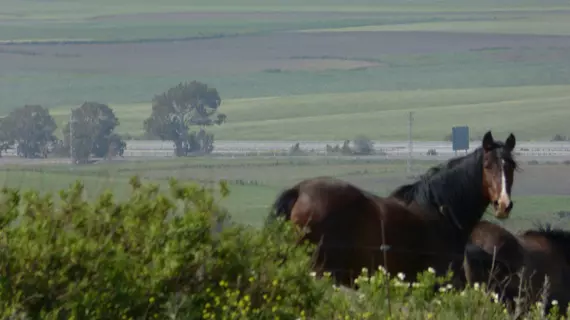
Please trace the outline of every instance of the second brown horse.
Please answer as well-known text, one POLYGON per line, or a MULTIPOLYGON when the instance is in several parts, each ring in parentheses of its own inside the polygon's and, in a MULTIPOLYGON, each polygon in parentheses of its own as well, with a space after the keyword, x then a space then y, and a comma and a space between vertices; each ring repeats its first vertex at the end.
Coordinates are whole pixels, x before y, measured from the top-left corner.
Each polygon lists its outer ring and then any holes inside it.
MULTIPOLYGON (((570 232, 559 229, 554 229, 549 226, 541 226, 535 229, 527 230, 518 234, 513 234, 504 228, 500 226, 487 221, 482 221, 474 227, 471 237, 471 243, 488 254, 493 256, 501 267, 481 273, 482 269, 470 276, 472 282, 487 282, 498 292, 511 311, 515 311, 515 298, 519 297, 523 299, 519 305, 519 311, 524 312, 532 303, 540 301, 545 303, 546 311, 550 308, 554 299, 558 302, 562 313, 566 313, 566 307, 570 301, 570 232), (548 277, 548 285, 545 289, 545 277, 548 277)), ((467 257, 478 249, 470 246, 467 257)))
POLYGON ((515 146, 515 137, 511 134, 505 142, 495 141, 490 131, 483 136, 481 146, 469 154, 452 160, 453 166, 445 166, 432 175, 427 176, 402 190, 403 201, 393 197, 379 197, 338 179, 323 177, 304 180, 279 195, 273 206, 274 211, 270 217, 281 216, 308 230, 302 239, 317 244, 316 269, 319 273, 328 270, 339 283, 350 285, 364 267, 374 270, 379 266, 383 266, 393 275, 402 271, 412 281, 417 273, 432 267, 440 274, 447 271, 451 262, 459 256, 463 257, 464 248, 472 229, 479 221, 489 205, 493 204, 495 216, 500 219, 508 218, 513 205, 510 196, 516 164, 511 153, 515 146), (441 215, 443 205, 452 213, 452 219, 447 215, 441 215))

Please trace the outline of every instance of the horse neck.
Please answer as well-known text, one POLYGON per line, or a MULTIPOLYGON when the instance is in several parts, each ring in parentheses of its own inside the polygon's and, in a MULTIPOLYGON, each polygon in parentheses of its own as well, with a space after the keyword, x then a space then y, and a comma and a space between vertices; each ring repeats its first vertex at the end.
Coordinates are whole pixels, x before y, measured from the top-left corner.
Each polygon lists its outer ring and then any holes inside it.
POLYGON ((446 206, 449 215, 451 213, 460 225, 464 234, 470 234, 473 229, 482 217, 490 202, 483 193, 483 177, 482 150, 478 149, 472 154, 468 155, 469 159, 465 159, 460 163, 451 168, 441 171, 429 179, 417 189, 420 194, 420 201, 425 202, 439 211, 441 206, 446 206))

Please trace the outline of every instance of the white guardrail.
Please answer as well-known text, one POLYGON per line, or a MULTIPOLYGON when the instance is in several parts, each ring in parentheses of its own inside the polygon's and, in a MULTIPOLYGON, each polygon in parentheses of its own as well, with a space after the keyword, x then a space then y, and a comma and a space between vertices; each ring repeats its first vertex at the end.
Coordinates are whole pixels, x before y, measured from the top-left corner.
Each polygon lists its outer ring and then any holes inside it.
MULTIPOLYGON (((312 151, 321 154, 326 155, 326 145, 342 145, 343 141, 225 141, 215 141, 213 154, 222 155, 239 155, 248 153, 281 154, 288 151, 295 143, 299 143, 301 150, 312 151)), ((548 142, 517 142, 516 151, 522 155, 535 156, 570 156, 570 142, 548 142)), ((174 150, 172 142, 167 141, 128 141, 125 156, 174 156, 174 150)), ((423 141, 421 142, 413 142, 412 147, 412 155, 426 155, 428 151, 433 149, 440 155, 454 155, 451 142, 439 141, 423 141)), ((408 155, 408 141, 394 141, 390 142, 382 141, 374 141, 374 150, 381 151, 389 155, 408 155)), ((480 145, 480 141, 470 143, 470 152, 480 145)))
MULTIPOLYGON (((319 154, 326 155, 326 145, 337 146, 342 146, 343 141, 239 141, 221 140, 214 143, 213 155, 239 155, 257 153, 266 155, 271 153, 280 154, 288 151, 295 143, 299 143, 301 150, 312 151, 319 154)), ((168 141, 144 140, 130 140, 124 153, 124 157, 174 157, 174 147, 172 142, 168 141)), ((515 151, 524 156, 545 156, 570 157, 570 142, 552 142, 548 141, 526 142, 517 142, 515 151)), ((439 141, 418 141, 412 143, 412 156, 427 155, 429 150, 435 150, 438 155, 446 156, 455 154, 451 142, 439 141)), ((408 147, 408 141, 373 141, 375 150, 394 156, 404 156, 409 154, 408 147)), ((471 141, 470 152, 480 145, 480 141, 471 141)), ((15 155, 15 149, 9 149, 4 154, 8 156, 15 155)))

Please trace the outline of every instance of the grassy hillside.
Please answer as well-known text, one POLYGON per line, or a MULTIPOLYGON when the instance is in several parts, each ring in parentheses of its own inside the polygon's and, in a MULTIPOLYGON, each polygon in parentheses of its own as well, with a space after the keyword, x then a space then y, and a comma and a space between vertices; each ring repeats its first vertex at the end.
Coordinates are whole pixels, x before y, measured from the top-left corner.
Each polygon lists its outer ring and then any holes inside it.
POLYGON ((199 41, 174 43, 108 45, 38 46, 5 47, 0 66, 3 71, 0 77, 0 110, 6 110, 28 103, 49 106, 80 104, 87 100, 114 103, 126 103, 150 101, 153 96, 182 81, 199 80, 217 88, 224 99, 296 95, 323 93, 342 93, 366 91, 415 90, 519 86, 570 85, 570 51, 564 47, 556 47, 561 43, 559 39, 524 38, 520 39, 490 35, 468 37, 464 35, 423 35, 419 33, 382 33, 362 32, 357 34, 347 33, 328 33, 324 35, 274 34, 258 37, 244 37, 212 40, 205 43, 199 41), (295 46, 286 45, 291 42, 299 44, 295 46))
POLYGON ((345 139, 361 133, 377 139, 404 139, 407 135, 407 112, 416 111, 414 133, 418 139, 441 139, 453 124, 469 124, 475 132, 491 128, 500 133, 515 130, 521 139, 548 139, 556 133, 569 134, 565 121, 568 99, 565 92, 570 84, 570 50, 565 39, 549 36, 570 34, 570 10, 562 10, 567 3, 559 0, 542 1, 540 8, 532 1, 431 1, 359 0, 351 2, 317 0, 311 1, 246 0, 240 1, 170 0, 162 2, 128 0, 120 2, 1 0, 0 39, 12 44, 0 46, 0 115, 25 104, 39 104, 52 108, 60 125, 65 121, 70 108, 88 100, 109 103, 121 118, 121 133, 141 134, 141 121, 149 114, 151 97, 182 81, 199 80, 219 89, 230 122, 215 131, 219 139, 345 139), (49 42, 55 40, 68 44, 18 44, 32 41, 49 42), (211 38, 191 41, 165 41, 190 37, 211 38), (85 45, 73 44, 74 41, 98 41, 103 43, 85 45), (428 33, 424 31, 446 31, 442 33, 428 33))
POLYGON ((502 2, 490 1, 475 4, 467 2, 445 1, 409 1, 404 4, 396 1, 383 1, 375 2, 363 0, 354 1, 349 4, 339 1, 257 1, 183 1, 173 0, 160 2, 142 1, 106 1, 94 3, 85 1, 25 1, 3 0, 0 24, 0 43, 102 41, 118 41, 172 39, 178 38, 224 36, 240 34, 316 28, 340 28, 376 25, 398 25, 423 22, 469 20, 509 19, 514 14, 519 18, 547 10, 562 10, 568 4, 554 1, 535 6, 531 1, 519 2, 516 6, 502 2))
POLYGON ((353 27, 307 30, 302 32, 353 32, 366 31, 370 32, 387 31, 428 31, 451 32, 495 33, 506 34, 525 34, 548 35, 570 35, 570 22, 566 14, 555 15, 551 14, 530 14, 525 16, 519 16, 505 17, 501 20, 461 21, 439 21, 386 25, 370 25, 357 27, 353 27))
POLYGON ((51 43, 55 44, 59 42, 72 43, 76 42, 101 43, 123 43, 129 41, 161 41, 169 39, 208 38, 272 32, 310 28, 333 27, 345 27, 392 23, 423 22, 433 18, 420 14, 411 14, 395 17, 357 13, 346 16, 321 14, 317 13, 304 15, 260 13, 250 12, 231 14, 222 13, 218 14, 203 13, 192 10, 187 13, 176 12, 128 14, 120 15, 113 14, 75 19, 62 18, 35 20, 7 20, 0 23, 0 44, 39 43, 51 43))
MULTIPOLYGON (((473 135, 489 129, 501 136, 513 131, 520 140, 549 140, 555 133, 569 134, 567 115, 570 102, 570 86, 536 86, 532 87, 490 88, 447 90, 426 90, 321 94, 244 99, 223 100, 221 110, 228 115, 228 122, 220 127, 212 129, 218 139, 283 140, 309 140, 350 139, 361 133, 373 139, 407 140, 407 116, 410 111, 414 112, 414 137, 418 140, 442 140, 453 125, 470 125, 473 135)), ((142 122, 150 113, 150 103, 140 104, 110 104, 121 121, 120 132, 136 135, 142 133, 142 122)), ((61 125, 68 120, 69 107, 60 107, 50 111, 61 125)))
POLYGON ((44 18, 65 17, 75 19, 110 14, 156 13, 190 11, 249 11, 253 10, 294 11, 339 11, 343 12, 360 10, 365 11, 381 11, 385 10, 398 11, 409 10, 428 11, 493 11, 499 9, 503 11, 528 10, 549 10, 555 8, 563 8, 569 6, 566 0, 547 0, 541 1, 539 6, 534 0, 510 0, 506 1, 490 0, 484 0, 475 2, 466 0, 412 0, 404 2, 396 0, 382 0, 378 1, 362 0, 351 1, 349 5, 343 0, 312 0, 308 1, 300 0, 285 1, 275 0, 242 0, 238 1, 224 0, 209 1, 205 0, 168 0, 159 2, 146 0, 139 1, 129 0, 119 2, 108 0, 103 0, 96 3, 83 0, 74 1, 58 0, 47 1, 35 0, 24 1, 10 0, 1 0, 3 8, 1 15, 9 18, 23 17, 40 19, 44 18))

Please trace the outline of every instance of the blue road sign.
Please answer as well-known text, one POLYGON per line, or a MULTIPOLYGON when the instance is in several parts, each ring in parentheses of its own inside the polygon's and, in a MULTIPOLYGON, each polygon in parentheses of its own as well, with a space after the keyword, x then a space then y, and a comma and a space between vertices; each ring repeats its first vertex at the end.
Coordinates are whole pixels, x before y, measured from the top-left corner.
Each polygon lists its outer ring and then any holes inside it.
POLYGON ((461 150, 468 150, 469 148, 469 127, 467 126, 457 126, 452 128, 452 147, 454 151, 461 150))

